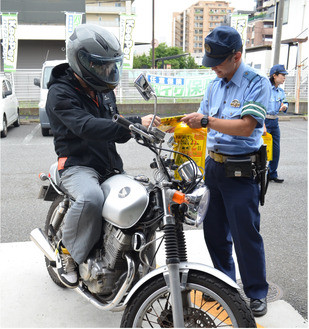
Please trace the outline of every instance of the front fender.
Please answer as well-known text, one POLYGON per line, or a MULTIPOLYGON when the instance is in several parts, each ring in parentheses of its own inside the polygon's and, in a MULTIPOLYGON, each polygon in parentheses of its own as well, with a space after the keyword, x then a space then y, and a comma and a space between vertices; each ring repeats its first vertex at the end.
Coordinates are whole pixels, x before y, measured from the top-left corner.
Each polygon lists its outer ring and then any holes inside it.
MULTIPOLYGON (((194 270, 206 273, 211 275, 215 277, 229 285, 234 288, 240 289, 236 282, 232 280, 232 279, 222 272, 212 267, 202 264, 198 263, 184 262, 180 262, 180 272, 187 270, 194 270)), ((166 264, 152 271, 146 275, 132 288, 130 292, 127 296, 122 306, 128 305, 127 304, 131 298, 139 288, 145 284, 145 282, 163 274, 169 270, 166 264)))

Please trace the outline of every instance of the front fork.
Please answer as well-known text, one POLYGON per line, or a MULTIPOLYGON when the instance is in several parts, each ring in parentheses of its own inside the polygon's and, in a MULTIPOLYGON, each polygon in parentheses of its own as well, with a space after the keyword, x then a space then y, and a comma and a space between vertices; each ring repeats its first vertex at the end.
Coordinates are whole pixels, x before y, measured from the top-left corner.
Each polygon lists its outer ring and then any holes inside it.
POLYGON ((168 270, 167 274, 165 275, 165 279, 169 288, 171 296, 172 311, 173 317, 173 323, 175 328, 184 328, 184 304, 187 304, 189 302, 187 297, 182 296, 182 290, 184 289, 185 283, 183 280, 185 277, 182 276, 182 281, 180 278, 180 269, 179 265, 180 263, 178 243, 179 238, 177 233, 175 217, 171 215, 169 204, 167 201, 167 193, 168 187, 161 187, 163 204, 164 214, 163 221, 163 225, 165 244, 166 258, 166 262, 168 270))

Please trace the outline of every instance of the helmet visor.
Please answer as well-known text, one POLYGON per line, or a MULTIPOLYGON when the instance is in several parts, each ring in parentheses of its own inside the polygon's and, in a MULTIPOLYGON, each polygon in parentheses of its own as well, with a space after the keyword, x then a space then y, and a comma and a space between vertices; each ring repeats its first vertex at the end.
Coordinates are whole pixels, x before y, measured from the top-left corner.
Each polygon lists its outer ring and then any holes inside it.
POLYGON ((82 66, 94 77, 107 84, 118 84, 122 73, 123 55, 113 58, 104 58, 100 56, 96 55, 90 54, 83 50, 78 51, 78 58, 82 66))

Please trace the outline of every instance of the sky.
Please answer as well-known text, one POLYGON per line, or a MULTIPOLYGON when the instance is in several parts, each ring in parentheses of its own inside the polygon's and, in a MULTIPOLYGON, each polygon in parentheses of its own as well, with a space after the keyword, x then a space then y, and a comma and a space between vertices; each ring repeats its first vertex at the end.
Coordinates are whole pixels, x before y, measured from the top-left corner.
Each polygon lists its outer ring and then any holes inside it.
MULTIPOLYGON (((171 46, 172 30, 172 12, 181 12, 188 8, 193 4, 198 2, 198 0, 155 0, 155 39, 157 39, 159 43, 165 42, 169 46, 171 46)), ((136 8, 135 36, 135 40, 141 42, 151 42, 152 36, 152 0, 135 0, 132 6, 136 8)), ((253 10, 254 6, 254 0, 230 0, 230 5, 239 10, 253 10)), ((135 50, 138 53, 142 53, 147 47, 138 46, 135 50)))

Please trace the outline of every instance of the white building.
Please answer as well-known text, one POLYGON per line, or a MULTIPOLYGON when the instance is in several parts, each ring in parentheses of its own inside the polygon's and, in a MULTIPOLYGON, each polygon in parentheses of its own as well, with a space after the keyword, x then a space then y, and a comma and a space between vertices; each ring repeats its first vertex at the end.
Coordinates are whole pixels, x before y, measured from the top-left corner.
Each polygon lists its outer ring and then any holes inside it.
MULTIPOLYGON (((285 65, 287 69, 294 69, 302 63, 307 66, 309 50, 308 45, 308 16, 309 12, 308 5, 308 0, 289 0, 284 2, 284 8, 281 41, 279 63, 285 65)), ((272 50, 272 59, 274 59, 275 46, 276 40, 276 33, 277 29, 275 26, 274 30, 274 34, 272 50)), ((278 1, 277 3, 277 9, 278 7, 278 1)))

